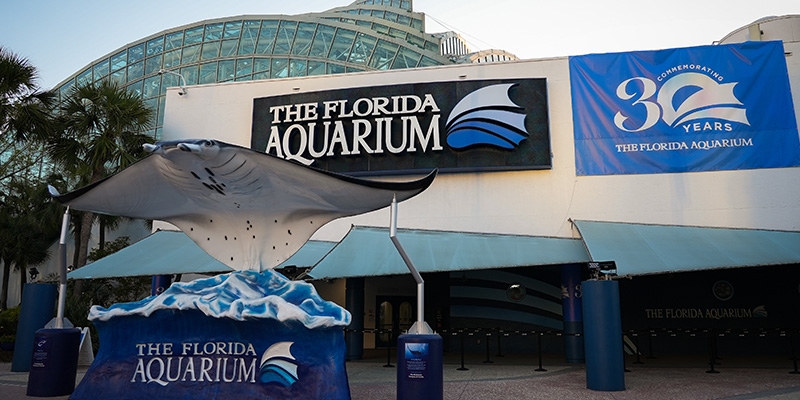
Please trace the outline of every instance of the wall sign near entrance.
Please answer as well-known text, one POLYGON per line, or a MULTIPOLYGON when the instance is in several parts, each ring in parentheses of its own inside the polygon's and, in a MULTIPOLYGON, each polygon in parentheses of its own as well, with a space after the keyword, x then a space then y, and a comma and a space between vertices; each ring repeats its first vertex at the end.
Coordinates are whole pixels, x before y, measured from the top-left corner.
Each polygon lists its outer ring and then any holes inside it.
POLYGON ((259 98, 254 100, 251 148, 303 164, 331 171, 359 175, 399 174, 438 168, 443 172, 534 169, 545 169, 551 167, 545 79, 504 79, 498 80, 441 82, 353 88, 259 98))

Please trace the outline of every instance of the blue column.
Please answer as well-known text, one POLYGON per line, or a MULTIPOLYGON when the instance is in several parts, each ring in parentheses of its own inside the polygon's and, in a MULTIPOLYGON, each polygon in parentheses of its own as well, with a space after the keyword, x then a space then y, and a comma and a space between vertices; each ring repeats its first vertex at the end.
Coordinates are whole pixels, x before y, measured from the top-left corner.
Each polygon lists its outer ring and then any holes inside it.
POLYGON ((52 319, 54 315, 57 290, 55 285, 27 283, 23 289, 22 298, 11 371, 18 372, 26 372, 30 371, 35 332, 43 327, 52 319))
POLYGON ((625 390, 623 349, 621 323, 619 289, 618 282, 609 280, 591 280, 582 282, 583 299, 582 306, 584 321, 584 331, 587 385, 587 389, 602 391, 618 391, 625 390))
POLYGON ((347 356, 347 360, 360 360, 363 356, 364 302, 364 278, 346 278, 346 292, 345 307, 352 315, 351 323, 346 334, 347 356))
POLYGON ((571 264, 561 266, 562 301, 564 342, 565 350, 565 355, 567 363, 583 363, 585 360, 583 330, 582 295, 581 284, 581 275, 583 264, 571 264))

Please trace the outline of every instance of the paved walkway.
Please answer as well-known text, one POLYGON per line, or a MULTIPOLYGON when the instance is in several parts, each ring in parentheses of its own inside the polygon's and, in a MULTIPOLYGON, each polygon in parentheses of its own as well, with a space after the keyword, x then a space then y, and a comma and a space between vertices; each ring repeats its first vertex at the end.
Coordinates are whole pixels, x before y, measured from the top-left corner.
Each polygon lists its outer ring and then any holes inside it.
MULTIPOLYGON (((632 358, 627 361, 630 372, 625 374, 626 391, 600 392, 587 389, 584 365, 567 365, 556 356, 544 358, 543 365, 547 371, 536 371, 539 363, 534 356, 509 356, 493 359, 494 363, 482 363, 485 357, 469 354, 464 365, 470 370, 459 372, 460 358, 452 354, 445 357, 444 374, 444 400, 524 399, 638 399, 720 399, 733 400, 762 399, 779 400, 800 399, 800 374, 790 374, 792 362, 781 358, 763 359, 727 359, 714 368, 721 373, 705 373, 709 369, 700 358, 663 357, 653 360, 643 360, 646 364, 634 364, 632 358)), ((384 367, 387 358, 381 358, 379 353, 373 353, 369 359, 346 363, 353 400, 390 400, 396 398, 396 367, 384 367)), ((27 373, 10 372, 10 363, 0 363, 0 398, 7 400, 34 399, 26 396, 27 373)), ((82 377, 87 368, 80 368, 78 379, 82 377)), ((68 399, 64 396, 50 399, 68 399)))

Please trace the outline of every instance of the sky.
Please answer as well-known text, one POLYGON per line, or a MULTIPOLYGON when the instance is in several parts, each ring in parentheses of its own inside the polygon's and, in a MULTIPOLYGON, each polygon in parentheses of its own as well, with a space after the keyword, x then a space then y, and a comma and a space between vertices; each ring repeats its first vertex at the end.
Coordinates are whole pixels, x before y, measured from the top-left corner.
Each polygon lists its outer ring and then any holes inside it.
MULTIPOLYGON (((648 0, 568 0, 413 0, 414 11, 426 13, 426 31, 430 33, 451 30, 459 32, 469 43, 473 51, 499 47, 524 59, 709 45, 735 30, 763 17, 800 14, 800 0, 729 0, 725 1, 689 0, 652 1, 648 0)), ((203 20, 239 15, 296 14, 322 11, 349 4, 351 0, 313 0, 291 1, 261 0, 123 0, 0 0, 0 46, 28 59, 39 71, 41 87, 49 89, 90 63, 130 43, 163 30, 203 20)))

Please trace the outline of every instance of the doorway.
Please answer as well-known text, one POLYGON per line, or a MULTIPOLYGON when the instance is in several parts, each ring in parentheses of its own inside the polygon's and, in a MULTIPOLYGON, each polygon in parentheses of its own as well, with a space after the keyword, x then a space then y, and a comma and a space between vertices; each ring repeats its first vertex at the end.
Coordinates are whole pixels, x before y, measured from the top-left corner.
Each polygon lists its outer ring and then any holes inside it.
POLYGON ((376 303, 378 310, 376 328, 380 331, 375 335, 376 341, 376 347, 396 347, 397 336, 408 331, 416 320, 416 298, 411 296, 376 296, 376 303))

